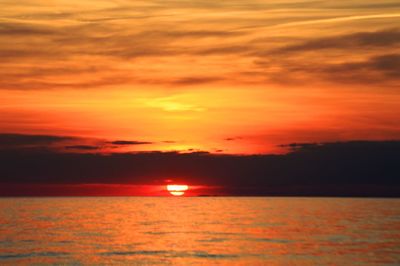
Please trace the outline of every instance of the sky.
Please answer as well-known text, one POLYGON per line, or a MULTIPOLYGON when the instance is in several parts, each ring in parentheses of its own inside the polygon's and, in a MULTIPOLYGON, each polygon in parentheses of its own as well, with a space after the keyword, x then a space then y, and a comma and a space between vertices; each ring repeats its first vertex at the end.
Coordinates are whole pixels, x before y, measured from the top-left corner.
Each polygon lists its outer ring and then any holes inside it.
POLYGON ((185 156, 207 154, 213 158, 220 156, 247 158, 271 155, 284 156, 293 153, 293 143, 352 143, 356 141, 393 143, 400 138, 400 2, 392 0, 315 1, 307 0, 234 0, 230 1, 166 0, 99 0, 87 1, 65 0, 1 0, 0 8, 0 151, 10 155, 16 150, 70 154, 77 156, 130 156, 134 153, 168 154, 185 156))

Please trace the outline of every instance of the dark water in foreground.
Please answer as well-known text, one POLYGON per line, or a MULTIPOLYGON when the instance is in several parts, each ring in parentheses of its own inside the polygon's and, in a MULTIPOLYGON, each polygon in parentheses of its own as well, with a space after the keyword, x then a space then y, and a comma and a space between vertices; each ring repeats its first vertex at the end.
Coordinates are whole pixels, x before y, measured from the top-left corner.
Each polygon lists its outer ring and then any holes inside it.
POLYGON ((144 265, 400 265, 400 199, 303 198, 251 198, 219 197, 196 198, 142 197, 98 198, 0 198, 0 265, 32 264, 105 265, 115 264, 144 265))

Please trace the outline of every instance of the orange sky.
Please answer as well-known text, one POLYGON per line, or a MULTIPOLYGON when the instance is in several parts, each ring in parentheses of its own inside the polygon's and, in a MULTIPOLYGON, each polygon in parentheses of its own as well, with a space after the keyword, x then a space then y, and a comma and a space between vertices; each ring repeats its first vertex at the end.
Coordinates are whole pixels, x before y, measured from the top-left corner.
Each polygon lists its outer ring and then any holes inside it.
POLYGON ((0 132, 73 136, 99 139, 144 141, 152 144, 135 145, 128 150, 192 151, 196 150, 230 153, 267 153, 280 151, 279 145, 294 142, 317 142, 367 139, 372 140, 400 139, 400 5, 394 1, 279 1, 240 0, 228 1, 158 1, 101 0, 89 1, 59 0, 55 1, 33 0, 3 0, 0 4, 0 132))

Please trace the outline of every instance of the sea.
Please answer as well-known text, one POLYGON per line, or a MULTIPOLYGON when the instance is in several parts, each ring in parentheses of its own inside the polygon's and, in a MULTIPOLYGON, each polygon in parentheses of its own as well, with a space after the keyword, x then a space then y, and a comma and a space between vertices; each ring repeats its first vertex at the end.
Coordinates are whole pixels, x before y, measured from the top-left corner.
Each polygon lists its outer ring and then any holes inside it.
POLYGON ((400 199, 356 198, 259 197, 41 197, 25 198, 0 198, 0 265, 400 265, 400 199))

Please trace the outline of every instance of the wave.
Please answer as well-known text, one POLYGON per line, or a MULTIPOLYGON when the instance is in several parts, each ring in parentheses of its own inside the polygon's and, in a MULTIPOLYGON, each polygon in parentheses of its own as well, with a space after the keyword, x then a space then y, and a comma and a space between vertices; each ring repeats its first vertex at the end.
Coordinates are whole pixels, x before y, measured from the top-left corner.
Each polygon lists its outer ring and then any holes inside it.
POLYGON ((220 259, 231 258, 236 258, 240 256, 241 255, 231 254, 226 254, 210 253, 203 251, 192 251, 184 252, 186 251, 180 252, 175 251, 157 250, 139 250, 135 251, 120 251, 104 252, 100 253, 100 255, 107 256, 124 256, 147 255, 164 255, 164 257, 185 258, 189 257, 200 258, 220 259))
POLYGON ((71 253, 65 252, 53 252, 50 251, 46 252, 41 252, 23 253, 12 253, 0 254, 0 259, 17 259, 21 258, 38 257, 56 257, 69 255, 71 253))

